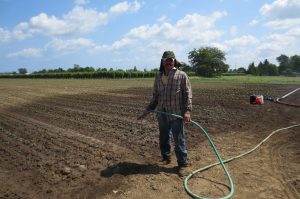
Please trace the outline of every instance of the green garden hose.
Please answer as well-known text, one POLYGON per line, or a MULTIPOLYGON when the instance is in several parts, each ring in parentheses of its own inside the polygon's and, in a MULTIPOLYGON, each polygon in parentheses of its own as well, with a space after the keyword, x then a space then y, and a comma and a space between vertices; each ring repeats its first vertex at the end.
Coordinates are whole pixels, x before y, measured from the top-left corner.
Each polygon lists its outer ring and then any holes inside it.
MULTIPOLYGON (((230 193, 226 196, 221 199, 226 199, 231 198, 234 192, 234 187, 233 182, 231 178, 229 173, 226 168, 223 161, 218 152, 210 137, 203 127, 196 122, 192 120, 191 119, 191 123, 195 125, 203 132, 205 136, 208 140, 216 155, 224 171, 225 172, 230 185, 230 193)), ((199 172, 198 170, 193 172, 185 178, 184 183, 184 187, 188 194, 195 198, 199 198, 204 199, 203 197, 198 196, 194 194, 188 189, 187 182, 189 178, 197 172, 199 172)), ((161 114, 163 114, 176 117, 181 119, 184 117, 175 114, 164 112, 156 110, 152 110, 151 112, 155 112, 161 114)), ((203 169, 204 170, 207 168, 203 169)))
MULTIPOLYGON (((222 167, 226 175, 230 185, 230 193, 227 195, 219 199, 227 199, 231 198, 234 192, 234 187, 233 182, 229 173, 224 164, 236 159, 240 158, 254 151, 261 145, 268 140, 271 136, 280 131, 300 126, 300 124, 298 124, 276 130, 270 133, 270 135, 268 136, 252 149, 239 155, 223 161, 218 152, 210 137, 203 127, 195 121, 191 120, 191 123, 197 126, 204 134, 212 148, 217 157, 219 161, 219 162, 209 165, 194 171, 190 174, 184 179, 183 185, 187 193, 192 197, 198 199, 207 199, 209 198, 202 197, 197 195, 190 191, 187 184, 188 184, 188 180, 195 174, 203 171, 213 167, 217 165, 221 164, 222 167)), ((172 116, 178 118, 183 119, 183 117, 172 113, 169 113, 156 110, 152 110, 149 112, 155 112, 161 114, 172 116)))

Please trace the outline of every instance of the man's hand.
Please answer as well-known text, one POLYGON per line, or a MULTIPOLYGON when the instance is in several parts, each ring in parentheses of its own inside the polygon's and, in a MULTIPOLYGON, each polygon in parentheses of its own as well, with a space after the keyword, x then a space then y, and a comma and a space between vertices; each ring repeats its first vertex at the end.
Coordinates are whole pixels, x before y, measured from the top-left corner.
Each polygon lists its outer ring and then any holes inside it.
POLYGON ((137 121, 138 120, 145 118, 149 113, 150 112, 146 110, 145 109, 141 115, 137 117, 137 121))
POLYGON ((184 122, 190 122, 191 120, 191 116, 189 111, 188 110, 185 114, 184 112, 184 118, 183 116, 184 122))

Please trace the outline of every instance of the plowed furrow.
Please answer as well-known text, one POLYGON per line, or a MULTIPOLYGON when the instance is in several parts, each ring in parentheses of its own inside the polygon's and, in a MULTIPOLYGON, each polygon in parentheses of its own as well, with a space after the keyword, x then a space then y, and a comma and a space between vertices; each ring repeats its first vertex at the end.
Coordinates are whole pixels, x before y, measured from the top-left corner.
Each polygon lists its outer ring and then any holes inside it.
MULTIPOLYGON (((288 199, 289 198, 300 198, 300 190, 299 190, 295 187, 295 183, 297 180, 296 176, 300 173, 300 169, 298 169, 298 173, 294 171, 296 173, 291 173, 290 169, 289 171, 289 166, 292 166, 297 167, 296 164, 300 165, 300 156, 299 158, 300 150, 299 146, 300 140, 300 136, 297 136, 297 132, 294 133, 290 132, 281 135, 281 140, 270 147, 270 152, 272 163, 272 170, 277 176, 280 180, 283 187, 284 186, 285 193, 288 199), (288 154, 293 154, 294 158, 295 158, 294 161, 291 159, 289 159, 285 156, 288 154), (296 163, 293 162, 297 160, 296 163)), ((300 129, 299 128, 294 130, 296 131, 300 129)))
POLYGON ((10 115, 6 115, 0 115, 1 120, 0 123, 7 131, 14 132, 9 135, 15 138, 27 145, 32 146, 36 150, 42 152, 46 155, 50 155, 51 153, 58 154, 64 154, 68 148, 74 148, 82 151, 83 152, 90 153, 94 150, 86 150, 89 148, 87 144, 81 147, 79 142, 73 142, 70 140, 65 140, 62 136, 58 134, 54 134, 38 125, 36 125, 33 123, 25 122, 21 120, 17 120, 18 116, 14 115, 13 117, 10 115))
MULTIPOLYGON (((46 122, 38 120, 38 119, 30 117, 27 117, 23 115, 15 114, 14 115, 7 113, 4 114, 9 115, 13 118, 17 118, 20 122, 23 122, 25 124, 29 124, 45 130, 46 133, 51 135, 58 139, 62 139, 62 142, 68 141, 72 140, 70 141, 77 143, 78 148, 80 149, 82 144, 85 146, 81 148, 83 149, 88 149, 92 150, 88 152, 90 152, 94 151, 94 150, 99 148, 104 149, 102 150, 108 149, 108 151, 118 148, 119 148, 126 151, 125 149, 116 145, 112 143, 106 143, 106 142, 99 139, 81 134, 76 131, 73 131, 68 129, 64 129, 46 122)), ((69 145, 64 145, 67 146, 69 145)))
MULTIPOLYGON (((126 117, 113 113, 98 113, 91 111, 86 111, 80 110, 76 108, 68 108, 61 106, 59 107, 46 104, 35 104, 34 107, 25 107, 24 112, 30 113, 36 117, 49 122, 53 124, 59 125, 63 125, 63 127, 79 131, 80 133, 99 138, 104 134, 109 133, 105 136, 112 137, 117 137, 121 134, 132 134, 133 130, 141 132, 145 132, 149 127, 147 128, 137 120, 131 116, 126 115, 126 117)), ((148 122, 148 125, 153 129, 152 133, 156 131, 156 126, 148 122)))
MULTIPOLYGON (((10 122, 22 126, 28 130, 32 132, 38 132, 39 135, 33 135, 32 141, 30 145, 31 149, 31 154, 35 153, 39 153, 40 160, 44 160, 45 161, 37 161, 35 162, 38 166, 40 162, 43 162, 45 164, 57 165, 59 163, 74 163, 73 159, 82 158, 82 162, 91 161, 96 157, 102 157, 102 152, 96 149, 94 144, 89 142, 87 143, 80 140, 75 140, 68 137, 67 138, 49 130, 42 127, 36 128, 37 125, 31 121, 27 122, 21 121, 17 119, 11 119, 10 122), (38 138, 38 139, 34 139, 34 136, 38 138)), ((21 148, 17 147, 24 157, 39 157, 36 155, 28 155, 28 152, 24 151, 24 147, 21 148)), ((20 131, 17 127, 13 132, 18 132, 20 131)), ((24 139, 22 138, 16 137, 19 139, 24 139)), ((10 124, 9 122, 6 123, 10 124)))

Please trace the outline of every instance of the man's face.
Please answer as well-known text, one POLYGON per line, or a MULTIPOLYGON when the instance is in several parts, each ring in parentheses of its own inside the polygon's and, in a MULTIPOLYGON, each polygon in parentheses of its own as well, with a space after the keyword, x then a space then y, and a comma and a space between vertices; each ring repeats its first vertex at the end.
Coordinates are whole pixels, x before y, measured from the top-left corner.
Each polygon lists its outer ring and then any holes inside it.
POLYGON ((163 60, 163 65, 165 69, 165 71, 169 71, 174 67, 174 63, 175 59, 171 58, 165 58, 161 59, 163 60))

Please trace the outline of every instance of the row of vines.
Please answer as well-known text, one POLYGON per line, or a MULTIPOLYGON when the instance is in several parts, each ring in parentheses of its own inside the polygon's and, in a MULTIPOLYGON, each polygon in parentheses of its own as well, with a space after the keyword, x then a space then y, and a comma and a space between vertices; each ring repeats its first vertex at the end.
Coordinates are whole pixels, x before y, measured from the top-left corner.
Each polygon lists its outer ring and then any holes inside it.
MULTIPOLYGON (((133 72, 113 71, 99 71, 97 72, 75 72, 55 73, 46 73, 26 74, 4 74, 0 75, 0 78, 55 78, 59 79, 78 78, 84 78, 82 79, 89 78, 106 78, 111 79, 132 78, 146 78, 155 77, 157 73, 158 72, 144 72, 138 71, 133 72)), ((188 75, 194 76, 193 75, 193 74, 188 73, 188 75)))

